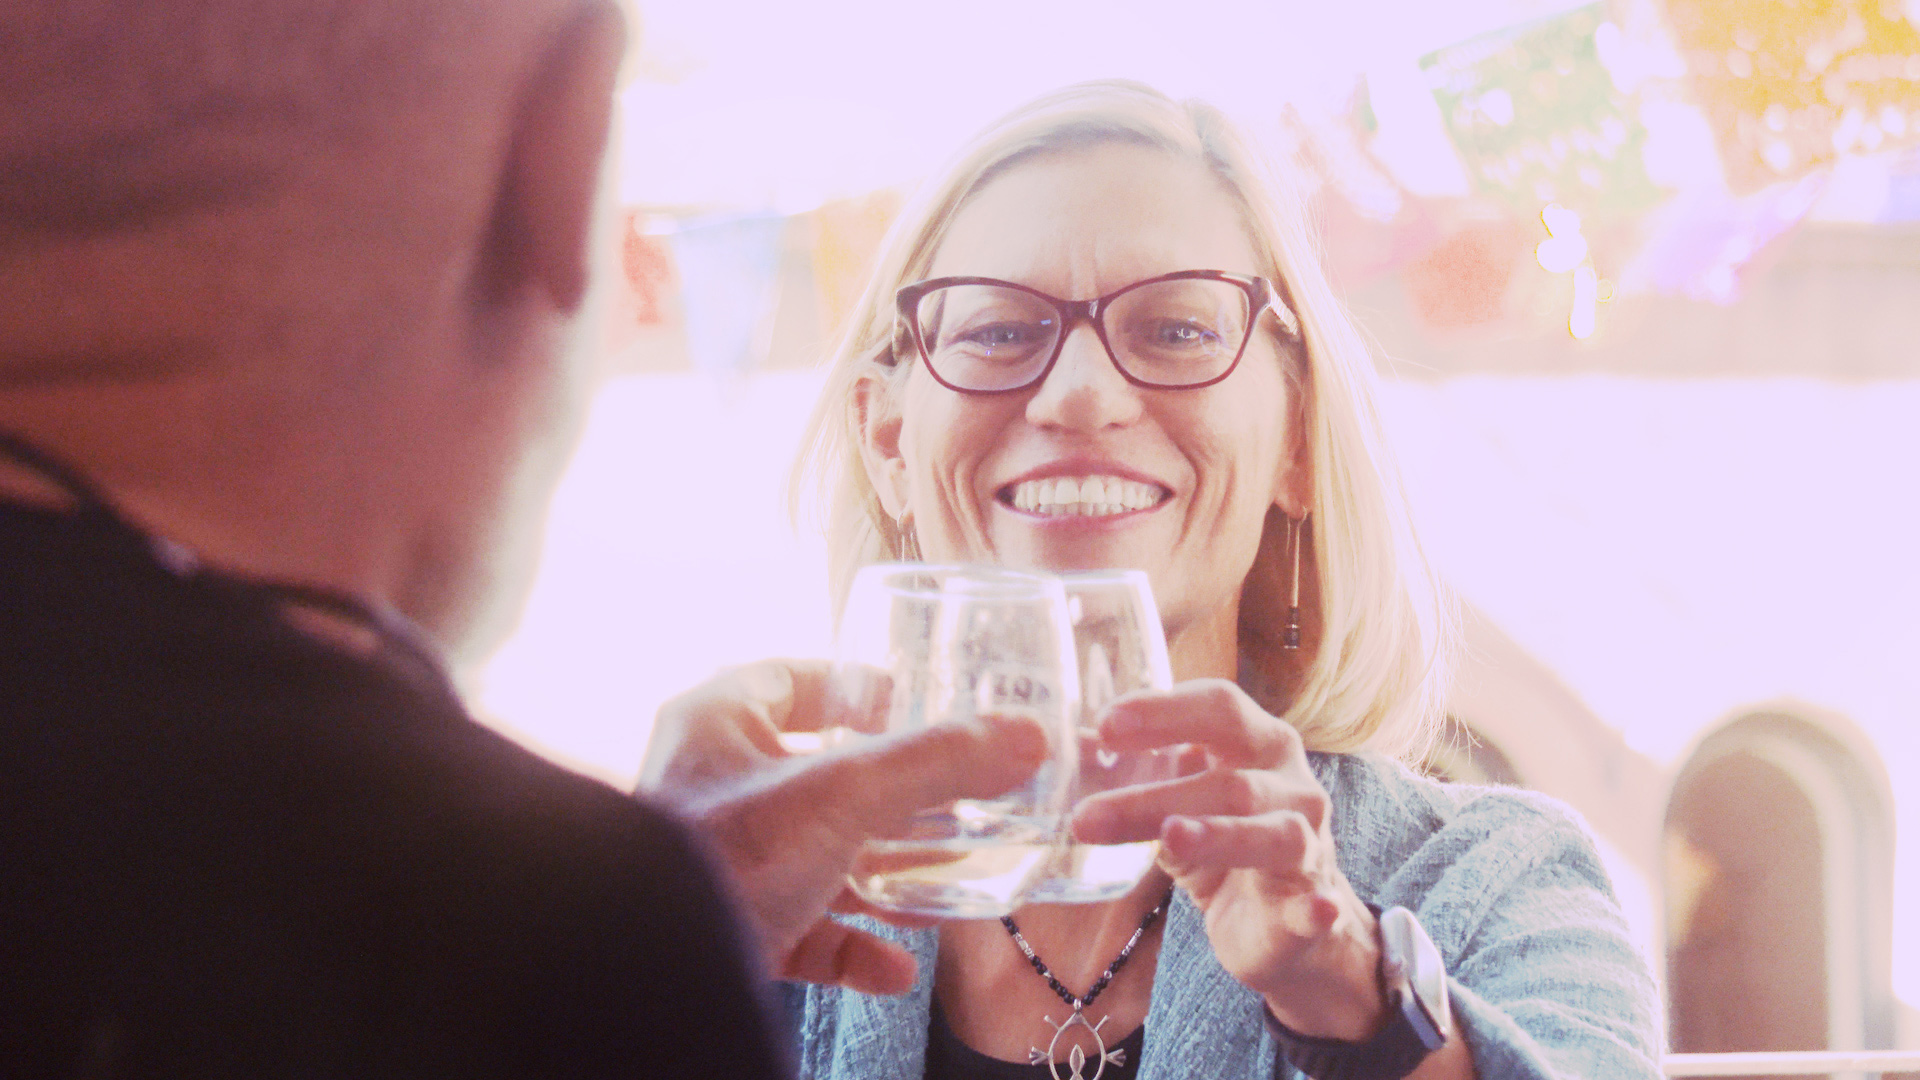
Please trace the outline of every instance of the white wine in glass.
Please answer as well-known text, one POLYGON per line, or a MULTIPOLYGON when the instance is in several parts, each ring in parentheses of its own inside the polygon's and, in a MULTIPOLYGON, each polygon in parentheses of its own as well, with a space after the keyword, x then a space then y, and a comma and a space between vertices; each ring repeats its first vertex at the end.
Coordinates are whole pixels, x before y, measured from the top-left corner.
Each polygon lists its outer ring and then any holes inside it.
POLYGON ((852 586, 842 620, 835 688, 845 727, 855 732, 898 732, 990 714, 1033 716, 1046 727, 1057 752, 1028 783, 995 799, 963 800, 917 814, 902 837, 870 842, 857 859, 849 880, 862 899, 890 910, 948 918, 994 917, 1011 911, 1043 872, 1058 842, 1077 759, 1070 750, 1079 713, 1079 691, 1065 591, 1057 579, 984 567, 887 564, 863 569, 852 586))
MULTIPOLYGON (((1178 756, 1170 750, 1116 753, 1102 746, 1095 726, 1099 713, 1117 696, 1141 689, 1169 690, 1172 678, 1163 628, 1146 573, 1135 570, 1105 570, 1062 574, 1073 624, 1082 695, 1075 739, 1078 758, 1071 805, 1093 794, 1177 777, 1178 756)), ((1051 861, 1046 875, 1027 895, 1028 903, 1073 903, 1111 900, 1131 892, 1158 856, 1157 840, 1105 845, 1082 844, 1067 837, 1051 861)))

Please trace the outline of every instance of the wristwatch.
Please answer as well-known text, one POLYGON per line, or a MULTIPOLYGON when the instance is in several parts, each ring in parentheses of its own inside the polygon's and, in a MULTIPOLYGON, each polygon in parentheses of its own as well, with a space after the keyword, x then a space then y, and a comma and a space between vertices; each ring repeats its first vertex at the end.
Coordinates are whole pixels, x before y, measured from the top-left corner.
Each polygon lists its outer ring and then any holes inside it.
POLYGON ((1443 1046, 1453 1031, 1445 972, 1439 951, 1409 910, 1397 906, 1378 915, 1382 954, 1380 974, 1389 1012, 1388 1022, 1365 1043, 1311 1037, 1291 1031, 1266 1010, 1266 1020, 1288 1064, 1316 1080, 1402 1080, 1431 1053, 1443 1046))

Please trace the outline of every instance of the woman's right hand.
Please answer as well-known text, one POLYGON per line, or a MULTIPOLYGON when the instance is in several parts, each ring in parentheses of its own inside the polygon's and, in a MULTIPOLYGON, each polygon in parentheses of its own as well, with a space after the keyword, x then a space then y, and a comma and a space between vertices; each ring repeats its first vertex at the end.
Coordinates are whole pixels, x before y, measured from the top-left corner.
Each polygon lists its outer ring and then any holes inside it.
POLYGON ((714 847, 745 903, 771 968, 785 979, 838 984, 870 993, 900 993, 913 986, 916 962, 901 947, 827 918, 828 911, 874 913, 846 888, 846 874, 866 840, 901 835, 913 813, 961 798, 990 798, 1028 780, 1049 752, 1046 734, 1034 720, 996 717, 945 723, 912 732, 862 739, 819 753, 795 755, 782 748, 781 733, 820 730, 827 722, 831 666, 822 662, 765 661, 725 672, 662 706, 642 768, 640 791, 689 817, 714 847))
POLYGON ((1182 778, 1097 794, 1080 805, 1073 820, 1080 839, 1097 844, 1159 839, 1162 864, 1199 907, 1217 957, 1233 977, 1262 995, 1276 1017, 1304 1034, 1348 1040, 1365 1039, 1387 1016, 1378 976, 1379 946, 1375 919, 1340 871, 1331 826, 1331 800, 1314 775, 1297 731, 1283 720, 1268 713, 1234 684, 1218 678, 1184 682, 1167 691, 1139 691, 1117 700, 1102 719, 1102 742, 1116 750, 1137 751, 1187 744, 1205 751, 1207 768, 1182 778))

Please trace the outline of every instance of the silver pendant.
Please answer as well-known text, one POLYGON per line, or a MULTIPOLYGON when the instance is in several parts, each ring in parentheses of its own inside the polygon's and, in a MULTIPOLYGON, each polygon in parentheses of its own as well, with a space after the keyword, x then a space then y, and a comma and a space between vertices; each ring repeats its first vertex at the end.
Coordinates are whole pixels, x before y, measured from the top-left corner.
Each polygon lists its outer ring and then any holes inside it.
POLYGON ((1109 1017, 1104 1016, 1095 1024, 1087 1020, 1080 1006, 1076 1005, 1069 1018, 1057 1024, 1051 1020, 1050 1014, 1043 1017, 1056 1033, 1045 1051, 1030 1046, 1029 1064, 1046 1064, 1054 1080, 1099 1080, 1108 1066, 1121 1067, 1125 1065, 1125 1049, 1120 1047, 1108 1049, 1100 1032, 1109 1017), (1095 1072, 1089 1077, 1084 1071, 1088 1058, 1076 1039, 1065 1061, 1056 1060, 1055 1050, 1068 1030, 1077 1025, 1086 1029, 1096 1045, 1095 1072), (1060 1070, 1063 1066, 1068 1070, 1064 1075, 1060 1070))

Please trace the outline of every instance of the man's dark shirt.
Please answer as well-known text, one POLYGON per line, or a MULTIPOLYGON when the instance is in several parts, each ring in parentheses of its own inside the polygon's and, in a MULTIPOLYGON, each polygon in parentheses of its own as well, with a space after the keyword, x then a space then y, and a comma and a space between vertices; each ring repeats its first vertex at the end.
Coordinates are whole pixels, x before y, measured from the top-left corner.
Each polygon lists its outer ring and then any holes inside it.
POLYGON ((147 540, 100 513, 56 513, 0 503, 0 1054, 0 1077, 775 1076, 788 1070, 730 908, 688 836, 668 818, 602 785, 550 765, 473 722, 436 672, 399 648, 365 658, 296 629, 271 591, 203 571, 168 570, 147 540))

